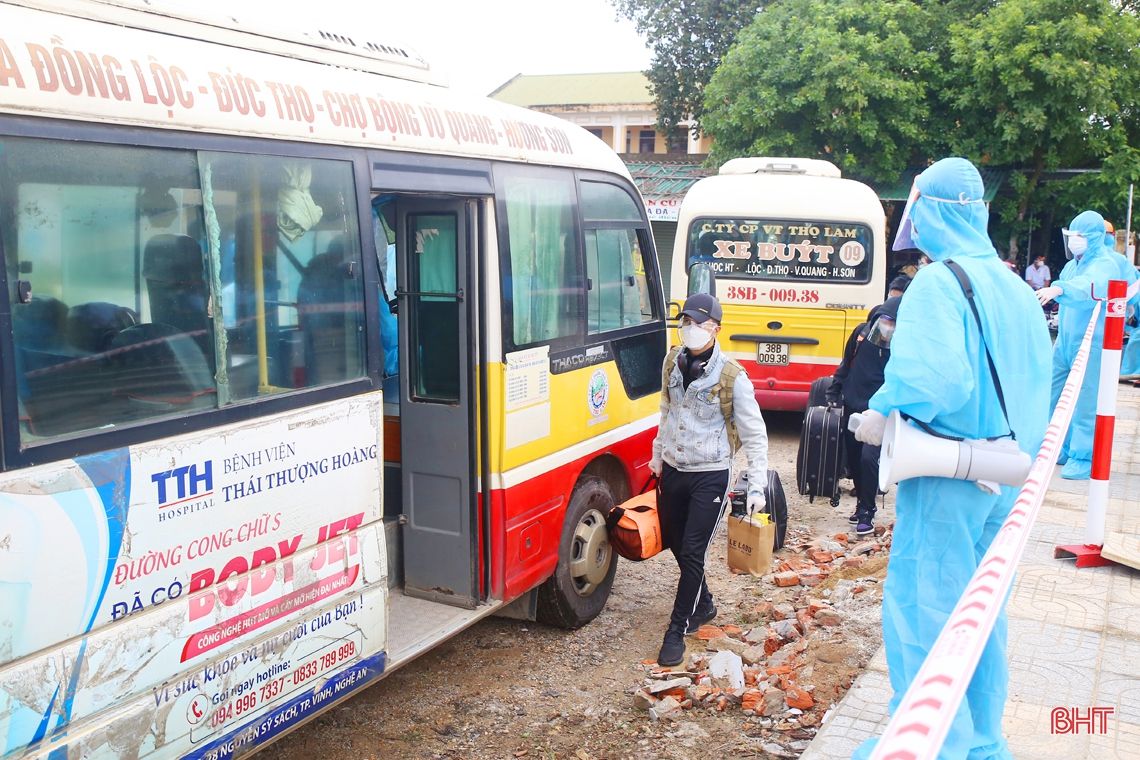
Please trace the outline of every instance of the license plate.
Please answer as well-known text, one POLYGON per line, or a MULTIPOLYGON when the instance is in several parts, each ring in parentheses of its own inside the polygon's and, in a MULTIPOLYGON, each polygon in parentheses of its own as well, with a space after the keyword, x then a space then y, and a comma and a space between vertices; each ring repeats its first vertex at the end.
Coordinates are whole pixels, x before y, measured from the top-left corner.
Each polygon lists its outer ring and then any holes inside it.
POLYGON ((781 366, 789 364, 789 345, 784 343, 759 343, 758 348, 757 362, 762 365, 777 365, 781 366))

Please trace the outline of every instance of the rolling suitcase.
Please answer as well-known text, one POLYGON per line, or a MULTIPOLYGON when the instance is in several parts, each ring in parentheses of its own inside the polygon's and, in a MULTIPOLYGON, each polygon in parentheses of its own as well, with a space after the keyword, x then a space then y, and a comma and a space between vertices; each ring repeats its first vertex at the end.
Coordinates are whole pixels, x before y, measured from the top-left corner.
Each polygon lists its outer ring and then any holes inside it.
POLYGON ((827 406, 826 392, 832 384, 833 376, 820 377, 813 381, 810 387, 807 405, 808 407, 821 406, 827 406))
MULTIPOLYGON (((771 522, 775 524, 775 531, 773 551, 781 549, 785 543, 787 530, 788 514, 786 497, 778 473, 770 468, 767 472, 767 482, 764 492, 766 504, 762 511, 770 515, 771 522)), ((743 473, 733 490, 731 497, 732 514, 739 516, 747 514, 747 473, 743 473)))
POLYGON ((842 410, 825 406, 814 406, 807 409, 804 419, 797 458, 796 476, 799 492, 813 501, 816 496, 827 498, 836 504, 838 481, 842 473, 843 450, 841 429, 842 421, 842 410))

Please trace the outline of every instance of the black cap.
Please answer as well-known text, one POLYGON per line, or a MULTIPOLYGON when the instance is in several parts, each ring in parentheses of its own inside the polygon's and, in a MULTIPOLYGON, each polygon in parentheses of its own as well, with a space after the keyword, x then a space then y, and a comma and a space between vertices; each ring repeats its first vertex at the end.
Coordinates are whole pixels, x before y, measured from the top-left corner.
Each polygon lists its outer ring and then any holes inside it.
POLYGON ((688 316, 696 323, 701 323, 711 318, 719 324, 722 320, 723 313, 721 306, 715 297, 705 293, 695 293, 687 298, 681 311, 681 315, 688 316))
POLYGON ((906 275, 897 275, 890 283, 888 287, 888 292, 892 290, 898 290, 902 292, 905 292, 911 282, 911 278, 906 275))

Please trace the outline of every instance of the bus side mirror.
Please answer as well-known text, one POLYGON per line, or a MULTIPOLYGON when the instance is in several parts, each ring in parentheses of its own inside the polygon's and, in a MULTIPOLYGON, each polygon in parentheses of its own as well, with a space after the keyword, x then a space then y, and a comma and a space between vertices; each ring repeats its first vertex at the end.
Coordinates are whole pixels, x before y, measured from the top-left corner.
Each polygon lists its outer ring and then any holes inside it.
POLYGON ((689 268, 688 277, 688 284, 687 295, 691 296, 696 293, 706 293, 712 296, 716 297, 716 276, 709 264, 699 262, 694 264, 689 268))

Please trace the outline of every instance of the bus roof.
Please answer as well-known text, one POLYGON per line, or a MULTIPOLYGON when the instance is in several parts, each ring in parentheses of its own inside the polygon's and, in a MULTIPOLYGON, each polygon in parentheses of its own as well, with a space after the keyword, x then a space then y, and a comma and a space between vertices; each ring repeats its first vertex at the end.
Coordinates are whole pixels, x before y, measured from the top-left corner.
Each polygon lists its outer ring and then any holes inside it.
POLYGON ((410 47, 385 38, 377 39, 370 33, 358 27, 352 30, 338 29, 326 25, 310 28, 285 25, 272 18, 259 17, 254 20, 242 15, 247 9, 238 2, 224 12, 195 4, 190 0, 165 0, 161 6, 146 0, 11 0, 16 4, 42 8, 47 10, 139 28, 185 34, 188 24, 194 24, 194 38, 233 45, 239 40, 241 47, 426 83, 444 85, 444 80, 423 57, 410 47))
POLYGON ((822 219, 856 221, 870 218, 881 219, 884 214, 882 205, 873 189, 861 182, 830 176, 782 173, 759 173, 721 174, 701 179, 690 188, 683 200, 679 215, 682 230, 691 218, 707 216, 785 219, 822 219))
POLYGON ((830 162, 817 159, 779 157, 739 157, 728 161, 721 166, 718 173, 723 175, 732 174, 790 174, 840 178, 841 174, 839 168, 830 162))
POLYGON ((202 14, 159 12, 137 0, 2 0, 0 8, 0 113, 336 144, 598 169, 629 177, 626 167, 605 143, 579 127, 555 117, 435 86, 430 65, 406 48, 320 30, 294 33, 250 27, 228 17, 209 17, 202 14))

